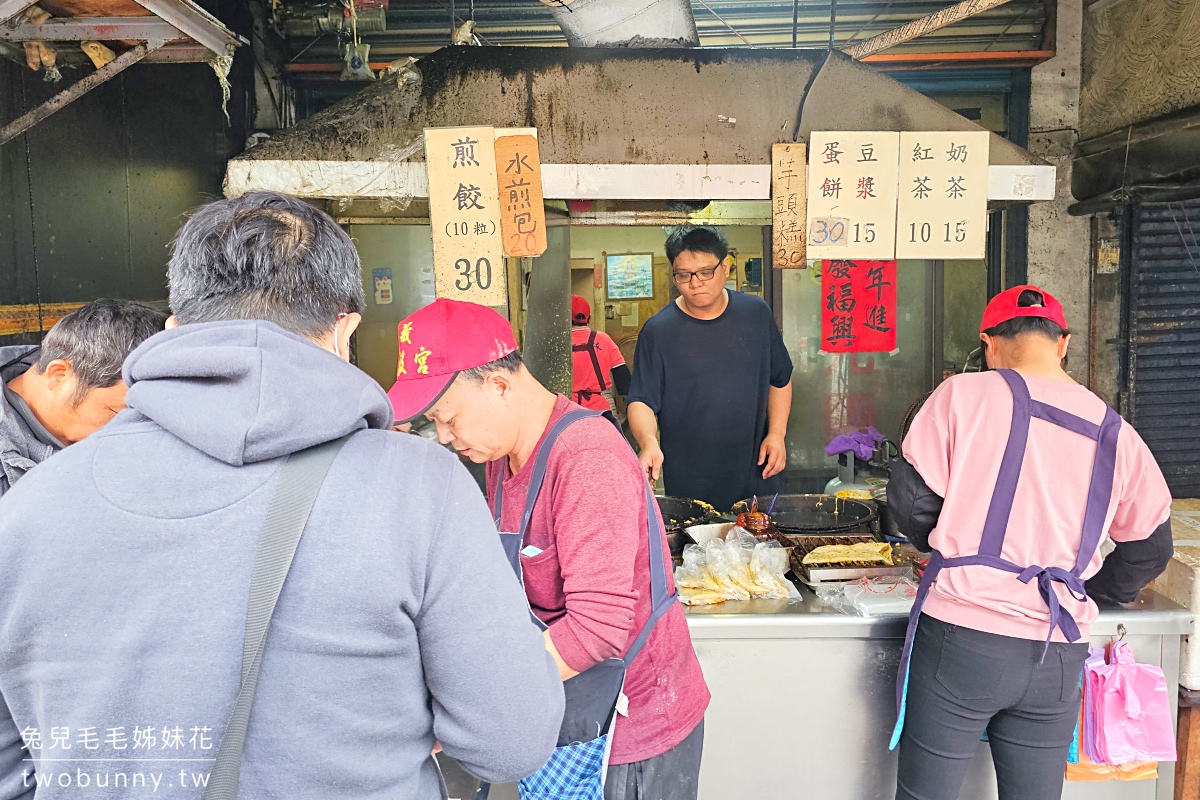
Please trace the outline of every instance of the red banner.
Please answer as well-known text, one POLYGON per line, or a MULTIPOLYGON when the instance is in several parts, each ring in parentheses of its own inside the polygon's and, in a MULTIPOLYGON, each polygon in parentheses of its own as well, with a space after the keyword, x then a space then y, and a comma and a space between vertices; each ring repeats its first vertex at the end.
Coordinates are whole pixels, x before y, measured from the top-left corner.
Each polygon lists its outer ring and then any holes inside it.
POLYGON ((896 347, 896 324, 897 304, 896 281, 897 261, 851 260, 827 260, 822 262, 822 351, 837 353, 870 352, 892 352, 896 347))

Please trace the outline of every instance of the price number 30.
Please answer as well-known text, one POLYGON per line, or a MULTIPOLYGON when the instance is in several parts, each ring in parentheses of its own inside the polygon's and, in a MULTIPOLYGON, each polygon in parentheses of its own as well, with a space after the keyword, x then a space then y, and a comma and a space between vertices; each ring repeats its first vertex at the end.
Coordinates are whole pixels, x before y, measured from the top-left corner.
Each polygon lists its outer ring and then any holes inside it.
POLYGON ((458 274, 454 286, 461 291, 467 291, 475 287, 486 291, 492 284, 492 266, 489 259, 485 257, 481 257, 472 265, 468 259, 462 258, 455 261, 455 269, 458 274))

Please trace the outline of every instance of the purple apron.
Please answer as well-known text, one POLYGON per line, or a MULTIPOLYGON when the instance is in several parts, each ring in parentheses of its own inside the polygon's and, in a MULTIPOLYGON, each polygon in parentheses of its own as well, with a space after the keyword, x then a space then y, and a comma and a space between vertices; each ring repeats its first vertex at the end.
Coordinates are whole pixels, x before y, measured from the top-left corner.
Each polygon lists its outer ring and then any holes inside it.
MULTIPOLYGON (((648 639, 657 622, 676 602, 678 594, 669 592, 663 534, 650 484, 644 481, 647 514, 648 550, 650 566, 651 613, 623 658, 608 658, 564 682, 565 710, 556 750, 549 761, 534 775, 519 782, 520 796, 525 800, 602 800, 613 726, 626 672, 648 639)), ((552 447, 563 431, 576 421, 601 415, 595 411, 579 409, 566 413, 550 428, 533 459, 533 467, 519 531, 503 532, 500 523, 503 505, 503 482, 508 470, 506 458, 502 463, 495 498, 495 519, 505 552, 517 578, 523 583, 521 550, 544 479, 552 447)), ((543 631, 548 627, 531 612, 532 621, 543 631)), ((488 789, 485 783, 475 800, 486 800, 488 789)))
POLYGON ((920 584, 910 616, 897 679, 897 720, 889 746, 892 750, 899 744, 904 724, 910 662, 914 639, 923 604, 931 587, 943 569, 979 565, 1010 572, 1024 584, 1037 579, 1039 592, 1050 612, 1050 623, 1043 659, 1056 627, 1070 643, 1080 639, 1080 630, 1072 616, 1060 606, 1053 584, 1062 583, 1077 600, 1087 599, 1082 576, 1100 543, 1112 491, 1118 437, 1122 418, 1108 407, 1103 422, 1097 425, 1070 413, 1031 398, 1025 382, 1017 372, 1005 369, 997 371, 1007 382, 1013 396, 1013 417, 1010 431, 976 555, 947 558, 934 549, 920 584), (1001 556, 1011 510, 1021 472, 1030 421, 1034 416, 1097 442, 1080 543, 1073 568, 1069 571, 1058 567, 1022 566, 1005 559, 1001 556))

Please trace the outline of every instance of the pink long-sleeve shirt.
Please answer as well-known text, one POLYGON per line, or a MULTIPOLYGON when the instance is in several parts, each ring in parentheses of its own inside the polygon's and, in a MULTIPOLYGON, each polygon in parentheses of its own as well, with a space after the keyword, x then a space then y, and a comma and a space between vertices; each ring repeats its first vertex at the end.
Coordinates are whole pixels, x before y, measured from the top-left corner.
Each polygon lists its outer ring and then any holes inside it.
MULTIPOLYGON (((578 421, 567 428, 552 448, 543 485, 522 547, 540 550, 535 556, 521 555, 526 593, 534 613, 548 625, 553 643, 566 664, 580 673, 603 659, 623 656, 651 612, 644 477, 635 454, 610 422, 600 417, 578 421)), ((617 717, 611 756, 612 764, 634 763, 659 755, 678 745, 702 719, 710 698, 679 603, 661 617, 648 641, 626 674, 625 691, 629 701, 628 717, 617 717)), ((514 475, 504 475, 502 530, 518 531, 533 464, 532 458, 514 475)), ((494 512, 495 487, 501 476, 501 461, 487 465, 488 496, 494 512)), ((580 407, 560 395, 546 430, 566 412, 580 407)), ((667 563, 667 576, 672 590, 671 568, 667 563)))
MULTIPOLYGON (((1010 430, 1013 411, 1012 394, 999 372, 954 376, 939 387, 919 411, 903 443, 904 454, 932 491, 946 499, 937 524, 928 542, 947 558, 976 554, 1010 430)), ((1028 439, 1002 552, 1003 557, 1017 564, 1072 568, 1079 546, 1096 448, 1096 442, 1036 417, 1030 421, 1028 439)), ((923 611, 944 622, 1011 637, 1043 640, 1049 629, 1049 612, 1035 581, 1021 583, 1013 574, 985 566, 969 566, 942 571, 929 593, 923 611)), ((1123 420, 1118 438, 1112 493, 1104 521, 1104 532, 1116 542, 1145 540, 1170 514, 1171 495, 1153 455, 1134 429, 1123 420)), ((1025 378, 1031 397, 1099 425, 1105 416, 1105 402, 1081 385, 1025 378)), ((1093 600, 1078 601, 1060 584, 1054 584, 1061 605, 1077 622, 1084 640, 1099 611, 1093 600)), ((1083 574, 1085 579, 1099 571, 1103 558, 1097 550, 1083 574)), ((1054 629, 1054 641, 1065 641, 1060 629, 1054 629)))

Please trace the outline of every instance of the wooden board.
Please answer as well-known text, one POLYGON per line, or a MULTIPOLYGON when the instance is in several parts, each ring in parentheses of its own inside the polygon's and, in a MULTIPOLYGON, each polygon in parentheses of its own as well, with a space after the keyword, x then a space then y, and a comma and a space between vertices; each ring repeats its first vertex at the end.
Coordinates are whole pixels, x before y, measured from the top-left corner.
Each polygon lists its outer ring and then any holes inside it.
POLYGON ((897 217, 896 257, 912 259, 985 259, 987 236, 986 230, 989 146, 990 132, 974 132, 903 132, 900 137, 900 158, 899 181, 901 196, 897 217))
POLYGON ((424 129, 436 295, 440 297, 492 306, 507 306, 507 279, 501 234, 494 131, 490 126, 424 129))
POLYGON ((897 177, 899 150, 899 132, 812 132, 809 143, 807 257, 811 259, 834 259, 889 260, 894 257, 896 233, 897 177))
POLYGON ((533 135, 511 135, 497 138, 495 146, 503 248, 506 255, 517 257, 538 256, 545 252, 547 245, 546 224, 538 141, 533 135))
POLYGON ((772 266, 781 269, 801 269, 807 266, 805 233, 807 200, 806 191, 806 146, 802 143, 777 143, 772 146, 772 266))
MULTIPOLYGON (((38 305, 34 304, 0 306, 0 336, 37 333, 39 329, 38 305)), ((51 303, 41 305, 41 330, 48 330, 65 315, 81 307, 84 303, 51 303)))

